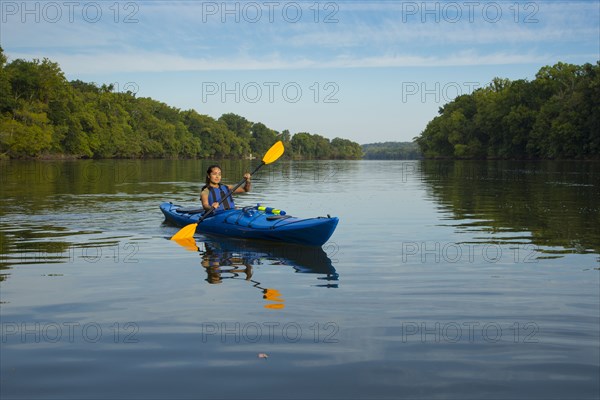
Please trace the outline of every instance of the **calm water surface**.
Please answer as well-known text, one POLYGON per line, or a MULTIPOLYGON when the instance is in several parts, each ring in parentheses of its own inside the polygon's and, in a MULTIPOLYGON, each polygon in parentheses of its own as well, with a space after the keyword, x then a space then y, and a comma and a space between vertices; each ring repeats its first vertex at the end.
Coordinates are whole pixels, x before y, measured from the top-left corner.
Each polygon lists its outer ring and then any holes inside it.
MULTIPOLYGON (((596 398, 600 397, 600 164, 576 162, 441 162, 419 161, 278 162, 256 175, 252 192, 235 198, 238 205, 262 204, 278 207, 295 216, 340 216, 339 226, 329 242, 320 249, 231 240, 196 234, 196 246, 188 250, 167 239, 178 229, 165 224, 157 205, 163 201, 195 205, 207 161, 81 161, 73 162, 1 162, 0 255, 0 398, 427 398, 596 398)), ((253 163, 223 161, 224 181, 234 184, 253 163)))

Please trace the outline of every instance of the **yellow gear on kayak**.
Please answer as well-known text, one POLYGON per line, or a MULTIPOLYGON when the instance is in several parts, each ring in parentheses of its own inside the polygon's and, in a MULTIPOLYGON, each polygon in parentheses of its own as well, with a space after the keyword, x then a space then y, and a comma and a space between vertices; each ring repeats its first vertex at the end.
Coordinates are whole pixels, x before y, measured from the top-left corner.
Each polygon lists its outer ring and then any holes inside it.
POLYGON ((286 212, 279 209, 274 209, 270 207, 262 206, 257 206, 257 209, 260 211, 264 211, 264 212, 276 215, 286 215, 286 212))

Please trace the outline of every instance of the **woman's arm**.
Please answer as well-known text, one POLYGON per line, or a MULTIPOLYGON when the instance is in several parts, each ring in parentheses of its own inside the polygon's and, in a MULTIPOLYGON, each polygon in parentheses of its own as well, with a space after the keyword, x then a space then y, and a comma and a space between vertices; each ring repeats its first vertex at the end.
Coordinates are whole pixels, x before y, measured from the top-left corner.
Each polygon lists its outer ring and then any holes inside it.
MULTIPOLYGON (((202 205, 202 206, 205 210, 209 210, 211 207, 211 206, 208 201, 208 190, 206 189, 202 191, 200 197, 202 205)), ((211 205, 215 208, 217 208, 219 204, 216 202, 211 205)))
MULTIPOLYGON (((238 193, 249 192, 251 189, 251 183, 250 179, 251 177, 250 173, 246 173, 245 172, 244 177, 246 180, 245 185, 242 187, 237 188, 235 192, 233 193, 238 193)), ((229 187, 230 191, 232 188, 230 185, 229 187)))

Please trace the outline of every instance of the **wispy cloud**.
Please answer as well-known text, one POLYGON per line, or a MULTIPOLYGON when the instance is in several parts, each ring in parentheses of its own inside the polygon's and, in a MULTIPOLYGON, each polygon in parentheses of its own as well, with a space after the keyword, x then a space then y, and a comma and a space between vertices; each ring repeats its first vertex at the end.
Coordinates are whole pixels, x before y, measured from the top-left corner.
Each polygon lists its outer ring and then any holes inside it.
MULTIPOLYGON (((392 54, 367 57, 357 57, 353 55, 342 55, 326 61, 302 57, 292 58, 274 55, 266 58, 241 57, 221 59, 183 57, 172 53, 138 52, 120 54, 110 53, 76 54, 48 54, 49 58, 57 62, 67 74, 85 74, 131 72, 162 72, 228 70, 277 70, 310 69, 361 68, 465 66, 544 63, 552 60, 552 56, 543 54, 497 53, 482 54, 471 51, 464 51, 444 57, 403 54, 392 54)), ((35 59, 36 54, 24 53, 12 53, 11 58, 35 59)))
MULTIPOLYGON (((11 58, 35 58, 48 57, 58 62, 69 73, 194 71, 209 70, 261 70, 311 68, 368 68, 422 66, 505 65, 553 62, 567 52, 577 58, 587 57, 600 47, 597 3, 589 2, 500 2, 503 15, 495 22, 481 14, 485 3, 478 4, 471 12, 464 3, 455 3, 463 14, 459 20, 443 9, 451 3, 437 2, 399 2, 381 1, 335 2, 336 8, 324 9, 326 3, 317 3, 321 8, 319 16, 314 13, 314 2, 300 2, 305 17, 296 24, 281 18, 281 8, 271 16, 266 11, 259 22, 251 23, 243 18, 236 24, 236 15, 226 14, 225 24, 219 12, 207 14, 206 4, 197 2, 143 2, 139 2, 134 24, 116 23, 109 17, 94 25, 80 20, 70 23, 50 23, 24 24, 13 18, 1 27, 3 47, 11 58), (334 11, 335 23, 324 23, 323 19, 334 11)), ((223 2, 210 2, 211 6, 223 7, 223 2)))

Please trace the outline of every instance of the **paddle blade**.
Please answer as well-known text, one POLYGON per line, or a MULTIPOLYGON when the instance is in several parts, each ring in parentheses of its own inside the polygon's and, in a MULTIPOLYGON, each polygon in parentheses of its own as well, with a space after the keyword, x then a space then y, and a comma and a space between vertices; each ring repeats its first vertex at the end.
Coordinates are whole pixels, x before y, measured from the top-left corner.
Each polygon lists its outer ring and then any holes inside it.
POLYGON ((282 309, 286 306, 283 304, 285 301, 278 290, 274 289, 265 289, 264 292, 263 298, 270 302, 275 302, 273 303, 264 304, 264 308, 271 309, 282 309))
POLYGON ((285 304, 278 303, 276 304, 268 304, 264 305, 264 308, 271 309, 281 309, 285 308, 285 304))
POLYGON ((279 291, 275 289, 269 289, 269 288, 265 290, 263 298, 267 300, 273 301, 282 302, 284 301, 279 291))
POLYGON ((173 240, 181 246, 187 250, 192 251, 198 251, 198 247, 194 238, 192 237, 187 237, 189 238, 179 239, 171 239, 173 240))
POLYGON ((192 238, 196 230, 196 226, 199 224, 195 223, 194 224, 190 224, 184 227, 175 234, 171 239, 172 240, 176 240, 174 241, 190 238, 192 238))
POLYGON ((264 164, 269 164, 277 160, 284 152, 284 147, 282 141, 278 141, 270 148, 264 156, 262 160, 264 164))

